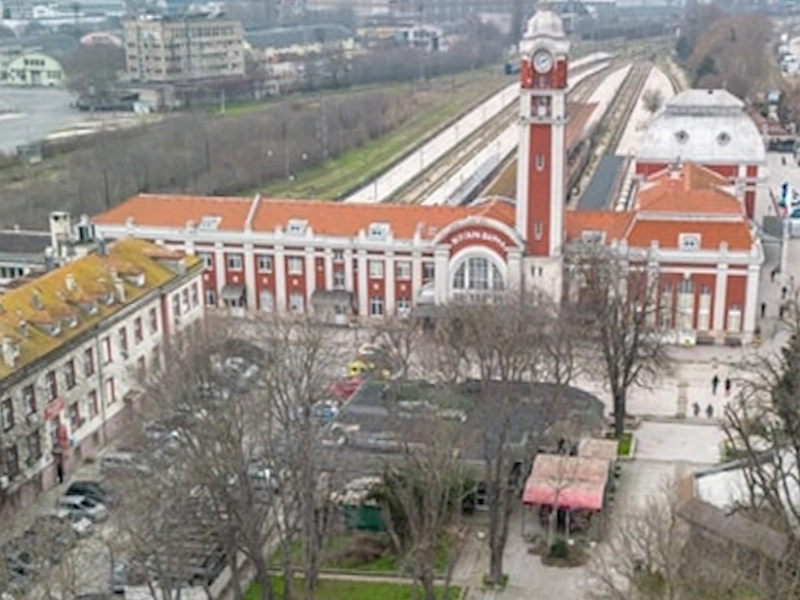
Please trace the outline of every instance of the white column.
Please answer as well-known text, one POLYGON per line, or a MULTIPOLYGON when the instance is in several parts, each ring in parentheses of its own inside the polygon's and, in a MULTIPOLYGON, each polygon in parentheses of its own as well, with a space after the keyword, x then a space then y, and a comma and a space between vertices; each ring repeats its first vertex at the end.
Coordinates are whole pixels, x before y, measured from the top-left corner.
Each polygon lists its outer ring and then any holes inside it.
POLYGON ((436 304, 444 304, 448 302, 449 288, 449 248, 443 248, 441 249, 436 249, 434 253, 435 269, 435 278, 434 291, 436 304))
POLYGON ((244 279, 246 294, 247 308, 250 310, 257 310, 256 295, 256 280, 255 257, 254 249, 252 243, 246 243, 243 247, 244 273, 244 279))
MULTIPOLYGON (((566 179, 565 166, 565 127, 562 120, 551 125, 551 154, 549 158, 551 162, 550 169, 550 201, 549 248, 549 256, 560 256, 562 252, 563 237, 564 204, 566 179)), ((554 104, 560 99, 563 105, 563 97, 557 94, 554 98, 554 104)))
POLYGON ((305 271, 306 310, 309 315, 313 312, 311 304, 311 296, 315 288, 316 276, 316 269, 315 252, 313 247, 307 247, 304 249, 305 271))
POLYGON ((329 290, 333 289, 333 253, 332 249, 328 248, 324 252, 324 262, 325 288, 329 290))
POLYGON ((218 241, 214 246, 215 271, 217 287, 216 292, 218 307, 223 305, 221 294, 222 289, 226 282, 226 270, 225 251, 224 244, 218 241))
POLYGON ((411 261, 411 298, 412 306, 416 306, 416 300, 422 286, 422 264, 423 262, 421 253, 417 252, 412 252, 411 261))
POLYGON ((367 270, 367 251, 362 249, 357 252, 358 270, 358 310, 360 316, 368 316, 369 310, 368 300, 369 296, 367 270))
POLYGON ((275 310, 279 313, 285 313, 287 309, 286 282, 286 264, 284 248, 282 245, 276 245, 274 249, 274 265, 275 287, 275 310))
POLYGON ((386 255, 384 266, 385 309, 385 315, 387 316, 394 315, 396 302, 395 295, 395 260, 393 252, 389 251, 386 255))
POLYGON ((353 292, 354 288, 353 259, 353 254, 352 250, 348 248, 344 252, 344 262, 345 284, 345 290, 353 292))
POLYGON ((522 254, 520 250, 512 249, 507 253, 507 281, 506 283, 509 290, 516 292, 522 290, 522 281, 523 277, 522 268, 522 254))
POLYGON ((758 294, 760 271, 760 265, 756 264, 752 264, 748 266, 746 287, 745 304, 743 308, 743 341, 748 344, 752 339, 756 324, 756 317, 758 305, 758 294))
POLYGON ((725 328, 726 302, 728 271, 728 266, 725 262, 717 265, 717 270, 713 303, 713 319, 712 330, 718 334, 724 336, 725 328))

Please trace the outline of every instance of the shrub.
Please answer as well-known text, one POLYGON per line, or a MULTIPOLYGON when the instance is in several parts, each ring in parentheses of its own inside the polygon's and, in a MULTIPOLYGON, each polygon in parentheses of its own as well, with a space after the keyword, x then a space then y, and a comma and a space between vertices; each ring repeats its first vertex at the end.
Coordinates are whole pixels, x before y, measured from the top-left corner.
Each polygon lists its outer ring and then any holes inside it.
POLYGON ((569 557, 569 547, 565 539, 557 539, 551 546, 549 552, 549 557, 554 558, 563 559, 569 557))

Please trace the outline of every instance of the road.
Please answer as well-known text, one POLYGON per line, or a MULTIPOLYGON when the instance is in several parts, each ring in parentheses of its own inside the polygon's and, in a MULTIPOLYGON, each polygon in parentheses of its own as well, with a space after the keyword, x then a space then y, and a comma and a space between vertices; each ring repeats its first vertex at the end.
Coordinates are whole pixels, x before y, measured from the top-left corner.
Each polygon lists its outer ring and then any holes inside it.
POLYGON ((19 88, 0 85, 0 152, 7 153, 12 152, 20 145, 37 141, 70 124, 85 119, 84 115, 68 106, 72 100, 71 94, 63 90, 48 88, 19 88))

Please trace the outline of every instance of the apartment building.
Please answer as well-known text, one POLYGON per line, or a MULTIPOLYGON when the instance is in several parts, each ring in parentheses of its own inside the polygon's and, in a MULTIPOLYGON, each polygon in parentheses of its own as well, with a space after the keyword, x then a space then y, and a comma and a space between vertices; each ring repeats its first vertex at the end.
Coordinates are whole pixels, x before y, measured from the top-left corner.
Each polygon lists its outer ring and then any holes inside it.
POLYGON ((176 83, 190 80, 244 77, 245 72, 244 49, 244 35, 241 23, 230 20, 186 17, 178 19, 149 17, 126 22, 124 28, 127 76, 132 81, 147 83, 176 83))
POLYGON ((202 260, 143 241, 127 239, 108 244, 98 242, 96 251, 52 270, 2 295, 0 304, 0 523, 32 500, 35 495, 55 485, 59 469, 67 476, 81 462, 118 433, 148 374, 161 368, 165 350, 199 331, 205 313, 202 300, 202 260))

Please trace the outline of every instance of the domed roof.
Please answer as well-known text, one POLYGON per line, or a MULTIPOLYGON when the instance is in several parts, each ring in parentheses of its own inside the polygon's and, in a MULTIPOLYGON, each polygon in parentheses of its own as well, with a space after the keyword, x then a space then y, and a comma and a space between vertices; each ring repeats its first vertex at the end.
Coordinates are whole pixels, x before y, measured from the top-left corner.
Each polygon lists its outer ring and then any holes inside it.
POLYGON ((725 90, 699 90, 693 89, 682 92, 666 103, 663 109, 652 121, 644 134, 636 159, 640 162, 672 162, 677 160, 705 164, 763 164, 766 158, 764 141, 755 124, 746 111, 744 103, 725 90))
POLYGON ((556 38, 560 38, 565 36, 562 20, 556 13, 546 8, 537 10, 533 17, 528 22, 524 38, 544 36, 548 36, 556 38))

